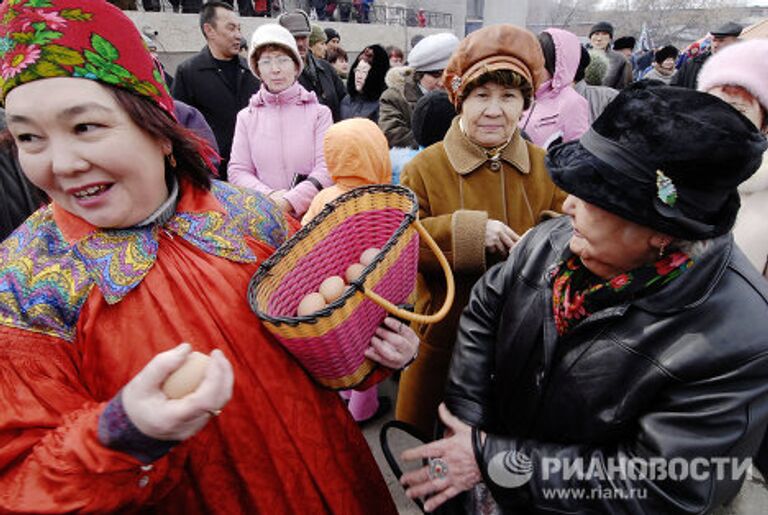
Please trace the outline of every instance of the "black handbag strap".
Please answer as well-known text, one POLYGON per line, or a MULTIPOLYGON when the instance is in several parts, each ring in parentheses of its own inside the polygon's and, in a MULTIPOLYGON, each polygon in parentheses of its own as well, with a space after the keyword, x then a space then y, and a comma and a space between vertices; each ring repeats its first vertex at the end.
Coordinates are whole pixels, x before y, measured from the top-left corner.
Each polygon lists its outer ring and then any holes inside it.
MULTIPOLYGON (((402 470, 396 459, 393 455, 389 443, 389 438, 388 434, 391 429, 398 429, 423 443, 427 443, 431 440, 427 438, 416 428, 406 422, 395 420, 391 420, 384 424, 381 429, 379 435, 380 444, 384 457, 397 480, 399 481, 403 474, 402 470)), ((413 500, 424 513, 423 502, 419 498, 413 500)))

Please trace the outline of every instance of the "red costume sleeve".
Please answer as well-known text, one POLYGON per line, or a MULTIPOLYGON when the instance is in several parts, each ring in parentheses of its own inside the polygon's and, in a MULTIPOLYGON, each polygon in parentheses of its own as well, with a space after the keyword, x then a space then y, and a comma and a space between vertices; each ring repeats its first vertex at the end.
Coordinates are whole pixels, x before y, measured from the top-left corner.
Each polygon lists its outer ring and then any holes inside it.
POLYGON ((94 401, 78 380, 78 367, 73 344, 50 336, 0 326, 0 512, 20 513, 107 512, 141 506, 153 497, 160 497, 171 488, 181 475, 181 466, 172 472, 168 455, 146 467, 130 455, 108 449, 100 443, 98 435, 98 420, 106 404, 94 401))

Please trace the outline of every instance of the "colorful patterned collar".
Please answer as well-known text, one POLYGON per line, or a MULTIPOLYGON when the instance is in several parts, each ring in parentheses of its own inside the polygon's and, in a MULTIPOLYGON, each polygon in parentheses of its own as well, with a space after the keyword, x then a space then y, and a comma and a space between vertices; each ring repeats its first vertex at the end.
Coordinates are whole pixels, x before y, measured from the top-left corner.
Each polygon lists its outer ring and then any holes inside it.
POLYGON ((117 230, 103 230, 70 213, 54 203, 52 207, 54 220, 73 252, 84 264, 90 277, 98 287, 109 304, 115 304, 138 285, 150 271, 157 258, 160 231, 172 236, 179 236, 203 252, 237 262, 253 263, 257 259, 245 242, 245 234, 251 234, 276 247, 282 242, 281 234, 285 235, 285 226, 281 230, 279 221, 267 214, 259 217, 259 212, 269 206, 253 206, 253 210, 246 207, 248 201, 254 202, 254 197, 227 184, 215 180, 210 193, 185 182, 181 183, 181 195, 176 212, 167 223, 117 230))

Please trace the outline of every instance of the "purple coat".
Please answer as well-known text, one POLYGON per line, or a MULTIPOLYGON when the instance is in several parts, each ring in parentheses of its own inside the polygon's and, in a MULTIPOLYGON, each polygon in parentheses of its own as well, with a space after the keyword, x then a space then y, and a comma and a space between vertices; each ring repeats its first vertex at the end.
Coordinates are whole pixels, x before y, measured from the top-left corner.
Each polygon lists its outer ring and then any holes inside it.
POLYGON ((268 194, 276 190, 289 190, 284 196, 299 217, 306 211, 318 190, 313 181, 325 187, 332 185, 326 166, 323 153, 323 138, 332 121, 330 109, 318 103, 315 92, 309 92, 296 81, 291 87, 277 94, 270 93, 264 85, 251 98, 248 106, 238 113, 228 171, 229 181, 233 184, 250 188, 268 194), (315 181, 306 180, 291 188, 296 174, 311 176, 315 181))

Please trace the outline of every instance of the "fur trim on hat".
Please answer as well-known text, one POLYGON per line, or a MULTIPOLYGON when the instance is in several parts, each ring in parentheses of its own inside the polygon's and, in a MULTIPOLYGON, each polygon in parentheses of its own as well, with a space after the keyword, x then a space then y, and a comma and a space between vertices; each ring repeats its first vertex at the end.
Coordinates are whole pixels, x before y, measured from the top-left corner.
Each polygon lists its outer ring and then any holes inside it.
POLYGON ((298 68, 298 74, 301 74, 303 67, 303 63, 294 38, 288 30, 282 26, 275 23, 271 23, 260 26, 256 29, 251 37, 251 41, 248 56, 248 64, 253 74, 258 77, 258 67, 254 60, 256 52, 259 48, 269 45, 275 45, 285 49, 294 60, 298 68))
POLYGON ((613 50, 627 49, 634 50, 636 43, 636 39, 631 36, 625 36, 616 39, 613 44, 613 50))
POLYGON ((623 218, 682 239, 699 240, 718 236, 730 231, 739 208, 738 186, 756 172, 768 144, 753 125, 723 101, 713 96, 685 88, 666 86, 654 81, 639 81, 623 89, 595 121, 589 131, 577 141, 551 148, 546 157, 546 164, 554 183, 567 192, 623 218), (682 145, 680 134, 696 134, 682 145))
POLYGON ((707 60, 698 77, 698 90, 706 92, 718 86, 733 85, 742 87, 752 94, 768 113, 768 39, 755 39, 730 45, 714 54, 707 60))
POLYGON ((415 72, 414 72, 413 68, 406 66, 399 66, 397 67, 390 68, 385 77, 385 82, 387 87, 396 89, 402 93, 404 92, 404 88, 407 78, 413 76, 415 72))
POLYGON ((666 59, 671 58, 676 60, 679 54, 677 47, 670 45, 668 45, 658 50, 654 56, 655 63, 662 64, 666 59))
POLYGON ((386 76, 390 68, 388 55, 385 49, 379 45, 371 45, 362 51, 358 56, 350 68, 347 80, 347 91, 351 98, 361 96, 367 100, 378 100, 387 87, 386 80, 386 76), (355 87, 355 72, 361 59, 367 56, 367 60, 371 67, 364 83, 362 92, 358 92, 355 87))

